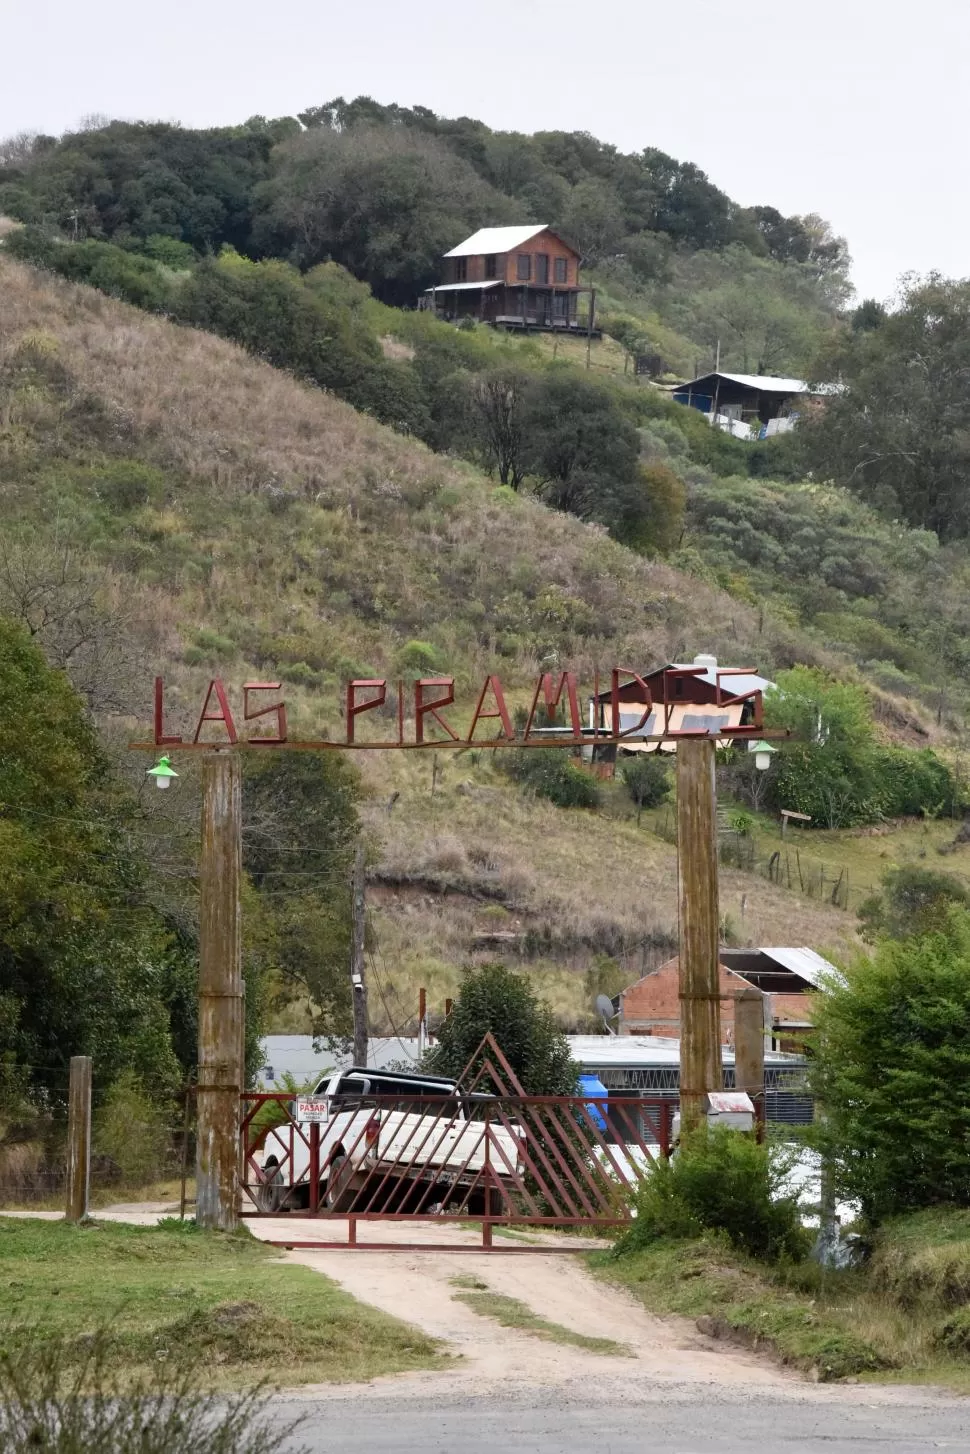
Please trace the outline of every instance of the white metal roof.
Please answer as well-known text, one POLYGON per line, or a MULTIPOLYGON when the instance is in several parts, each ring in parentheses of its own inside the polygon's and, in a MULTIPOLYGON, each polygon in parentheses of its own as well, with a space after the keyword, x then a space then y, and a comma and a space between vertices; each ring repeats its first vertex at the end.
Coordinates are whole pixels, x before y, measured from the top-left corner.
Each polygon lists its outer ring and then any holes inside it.
POLYGON ((671 663, 674 670, 691 670, 695 677, 713 686, 719 685, 724 696, 740 695, 747 692, 772 690, 775 684, 769 680, 757 674, 731 674, 723 667, 719 668, 716 662, 712 664, 705 664, 696 661, 687 663, 671 663))
MULTIPOLYGON (((567 1036, 572 1057, 584 1070, 594 1070, 601 1067, 634 1068, 668 1065, 678 1067, 680 1060, 680 1039, 659 1036, 587 1035, 583 1036, 567 1036)), ((801 1063, 801 1057, 766 1050, 765 1063, 774 1064, 801 1063)), ((734 1064, 734 1047, 722 1045, 722 1064, 734 1064)))
POLYGON ((547 229, 548 224, 482 228, 447 253, 445 257, 458 257, 478 255, 504 254, 517 248, 547 229))
MULTIPOLYGON (((291 1076, 298 1085, 316 1081, 329 1069, 343 1069, 354 1063, 351 1052, 332 1052, 324 1048, 316 1051, 314 1037, 307 1035, 266 1036, 259 1042, 265 1064, 258 1074, 258 1079, 270 1089, 282 1089, 285 1076, 291 1076)), ((371 1037, 368 1043, 368 1066, 377 1070, 406 1061, 416 1066, 419 1056, 417 1038, 371 1037)))
POLYGON ((759 952, 816 987, 825 979, 838 974, 837 968, 811 948, 805 947, 759 947, 759 952))
POLYGON ((469 291, 490 289, 501 285, 501 280, 496 279, 487 281, 478 281, 442 284, 426 289, 426 293, 438 293, 448 291, 469 291))

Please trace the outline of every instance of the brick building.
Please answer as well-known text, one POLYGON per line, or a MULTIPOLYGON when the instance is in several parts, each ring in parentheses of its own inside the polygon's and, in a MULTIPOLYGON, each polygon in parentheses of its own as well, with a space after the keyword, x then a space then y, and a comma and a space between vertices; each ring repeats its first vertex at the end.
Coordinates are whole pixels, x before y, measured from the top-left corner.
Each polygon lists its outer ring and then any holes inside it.
MULTIPOLYGON (((764 995, 766 1040, 772 1049, 786 1051, 797 1050, 812 1025, 811 998, 826 974, 835 974, 835 967, 809 948, 721 949, 718 984, 724 997, 720 1007, 723 1043, 733 1045, 734 1015, 734 996, 752 986, 764 995)), ((643 977, 618 995, 618 1030, 621 1035, 676 1037, 680 1035, 679 962, 675 957, 643 977)))

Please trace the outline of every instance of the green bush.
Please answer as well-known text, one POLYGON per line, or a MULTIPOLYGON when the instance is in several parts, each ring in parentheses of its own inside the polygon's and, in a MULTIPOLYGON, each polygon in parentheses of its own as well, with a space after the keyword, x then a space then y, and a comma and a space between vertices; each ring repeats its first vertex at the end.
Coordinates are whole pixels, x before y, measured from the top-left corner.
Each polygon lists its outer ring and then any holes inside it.
POLYGON ((617 1254, 637 1250, 660 1238, 686 1239, 708 1231, 723 1231, 737 1249, 763 1259, 806 1256, 810 1241, 800 1222, 796 1198, 780 1193, 785 1169, 753 1135, 720 1127, 711 1129, 704 1126, 685 1136, 672 1159, 660 1162, 637 1185, 632 1198, 636 1219, 617 1241, 617 1254))
POLYGON ((843 1196, 859 1201, 869 1221, 948 1202, 960 1207, 970 1204, 970 1107, 964 1090, 970 1081, 970 915, 961 907, 939 903, 928 911, 933 932, 879 943, 872 957, 861 955, 817 999, 811 1076, 814 1092, 825 1114, 824 1135, 843 1196))
POLYGON ((132 1187, 142 1187, 163 1179, 170 1169, 172 1145, 165 1114, 156 1101, 147 1094, 137 1076, 126 1069, 112 1085, 95 1119, 93 1142, 96 1152, 111 1159, 119 1169, 123 1183, 132 1187))
POLYGON ((413 672, 422 675, 436 672, 439 668, 439 654, 437 649, 432 643, 421 640, 410 640, 403 645, 395 657, 395 667, 398 672, 405 673, 413 672))
POLYGON ((590 774, 563 755, 561 751, 547 750, 523 749, 506 753, 503 764, 507 772, 524 790, 564 808, 576 807, 594 809, 601 807, 602 793, 598 783, 590 774))
POLYGON ((625 762, 621 768, 621 777, 628 795, 637 808, 638 818, 642 809, 656 806, 664 800, 670 788, 671 779, 668 761, 657 751, 649 754, 640 753, 625 762))

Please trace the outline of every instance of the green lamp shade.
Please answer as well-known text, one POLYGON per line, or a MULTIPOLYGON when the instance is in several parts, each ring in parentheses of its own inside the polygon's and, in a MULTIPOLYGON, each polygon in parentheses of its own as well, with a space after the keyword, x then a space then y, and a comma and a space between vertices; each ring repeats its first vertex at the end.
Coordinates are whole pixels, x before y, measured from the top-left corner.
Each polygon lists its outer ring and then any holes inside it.
POLYGON ((146 775, 154 779, 159 789, 167 789, 170 785, 171 780, 178 777, 177 772, 172 768, 170 758, 163 754, 152 768, 148 769, 146 775))

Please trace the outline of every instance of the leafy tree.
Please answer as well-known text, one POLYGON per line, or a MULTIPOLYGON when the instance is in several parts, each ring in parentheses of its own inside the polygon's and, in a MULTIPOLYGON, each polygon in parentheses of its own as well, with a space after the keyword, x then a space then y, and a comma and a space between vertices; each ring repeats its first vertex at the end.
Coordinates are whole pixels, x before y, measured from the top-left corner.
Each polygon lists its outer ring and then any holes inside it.
POLYGON ((858 911, 863 937, 871 943, 883 938, 899 940, 933 932, 946 922, 951 905, 970 907, 970 893, 965 884, 951 874, 918 866, 905 866, 883 874, 881 892, 870 897, 861 904, 858 911))
POLYGON ((621 775, 624 786, 631 800, 637 808, 637 823, 639 827, 642 810, 655 806, 663 801, 671 786, 670 768, 660 752, 639 753, 634 757, 625 761, 621 769, 621 775))
POLYGON ((491 1032, 527 1095, 571 1095, 576 1091, 578 1067, 572 1062, 567 1037, 557 1028, 550 1009, 543 1004, 527 979, 498 962, 465 972, 451 1013, 438 1031, 438 1042, 425 1057, 428 1070, 457 1078, 470 1065, 470 1079, 481 1062, 474 1058, 485 1035, 491 1032))
POLYGON ((637 486, 639 443, 635 429, 606 388, 568 369, 553 369, 536 381, 524 412, 523 428, 527 439, 526 470, 543 482, 545 499, 557 509, 609 524, 621 514, 626 493, 637 486))
POLYGON ((938 920, 935 932, 879 943, 872 957, 860 956, 817 998, 812 1084, 825 1115, 825 1140, 843 1196, 859 1199, 867 1217, 874 1221, 921 1207, 949 1202, 967 1206, 970 1194, 970 1104, 960 1090, 970 1079, 970 918, 964 910, 953 907, 938 920))
POLYGON ((503 368, 492 370, 478 377, 472 384, 473 407, 482 443, 482 452, 487 467, 496 471, 501 483, 517 490, 522 481, 525 451, 525 437, 523 427, 524 404, 528 386, 528 377, 521 370, 503 368))
POLYGON ((593 776, 559 751, 542 751, 534 749, 522 749, 505 753, 503 760, 503 768, 524 790, 564 808, 582 808, 595 809, 601 805, 602 796, 599 784, 593 776))
POLYGON ((303 995, 313 1010, 316 1031, 331 1035, 348 1034, 353 1025, 348 972, 351 928, 351 866, 359 829, 357 810, 360 788, 357 772, 341 754, 268 753, 247 758, 244 794, 243 864, 265 912, 265 959, 278 970, 284 1000, 303 995))
POLYGON ((73 1053, 93 1056, 102 1088, 129 1067, 155 1095, 173 1090, 180 1078, 166 996, 168 943, 156 916, 143 902, 148 867, 133 849, 126 827, 133 808, 111 779, 106 760, 76 694, 20 626, 0 618, 0 838, 0 1052, 22 1066, 26 1077, 44 1082, 44 1067, 64 1065, 73 1053))
POLYGON ((970 528, 970 502, 965 485, 970 459, 970 438, 965 427, 965 401, 970 369, 970 284, 935 276, 912 280, 904 292, 901 306, 877 326, 855 329, 824 367, 839 370, 845 388, 827 400, 805 430, 810 465, 858 494, 885 514, 937 532, 944 540, 965 536, 970 528))

